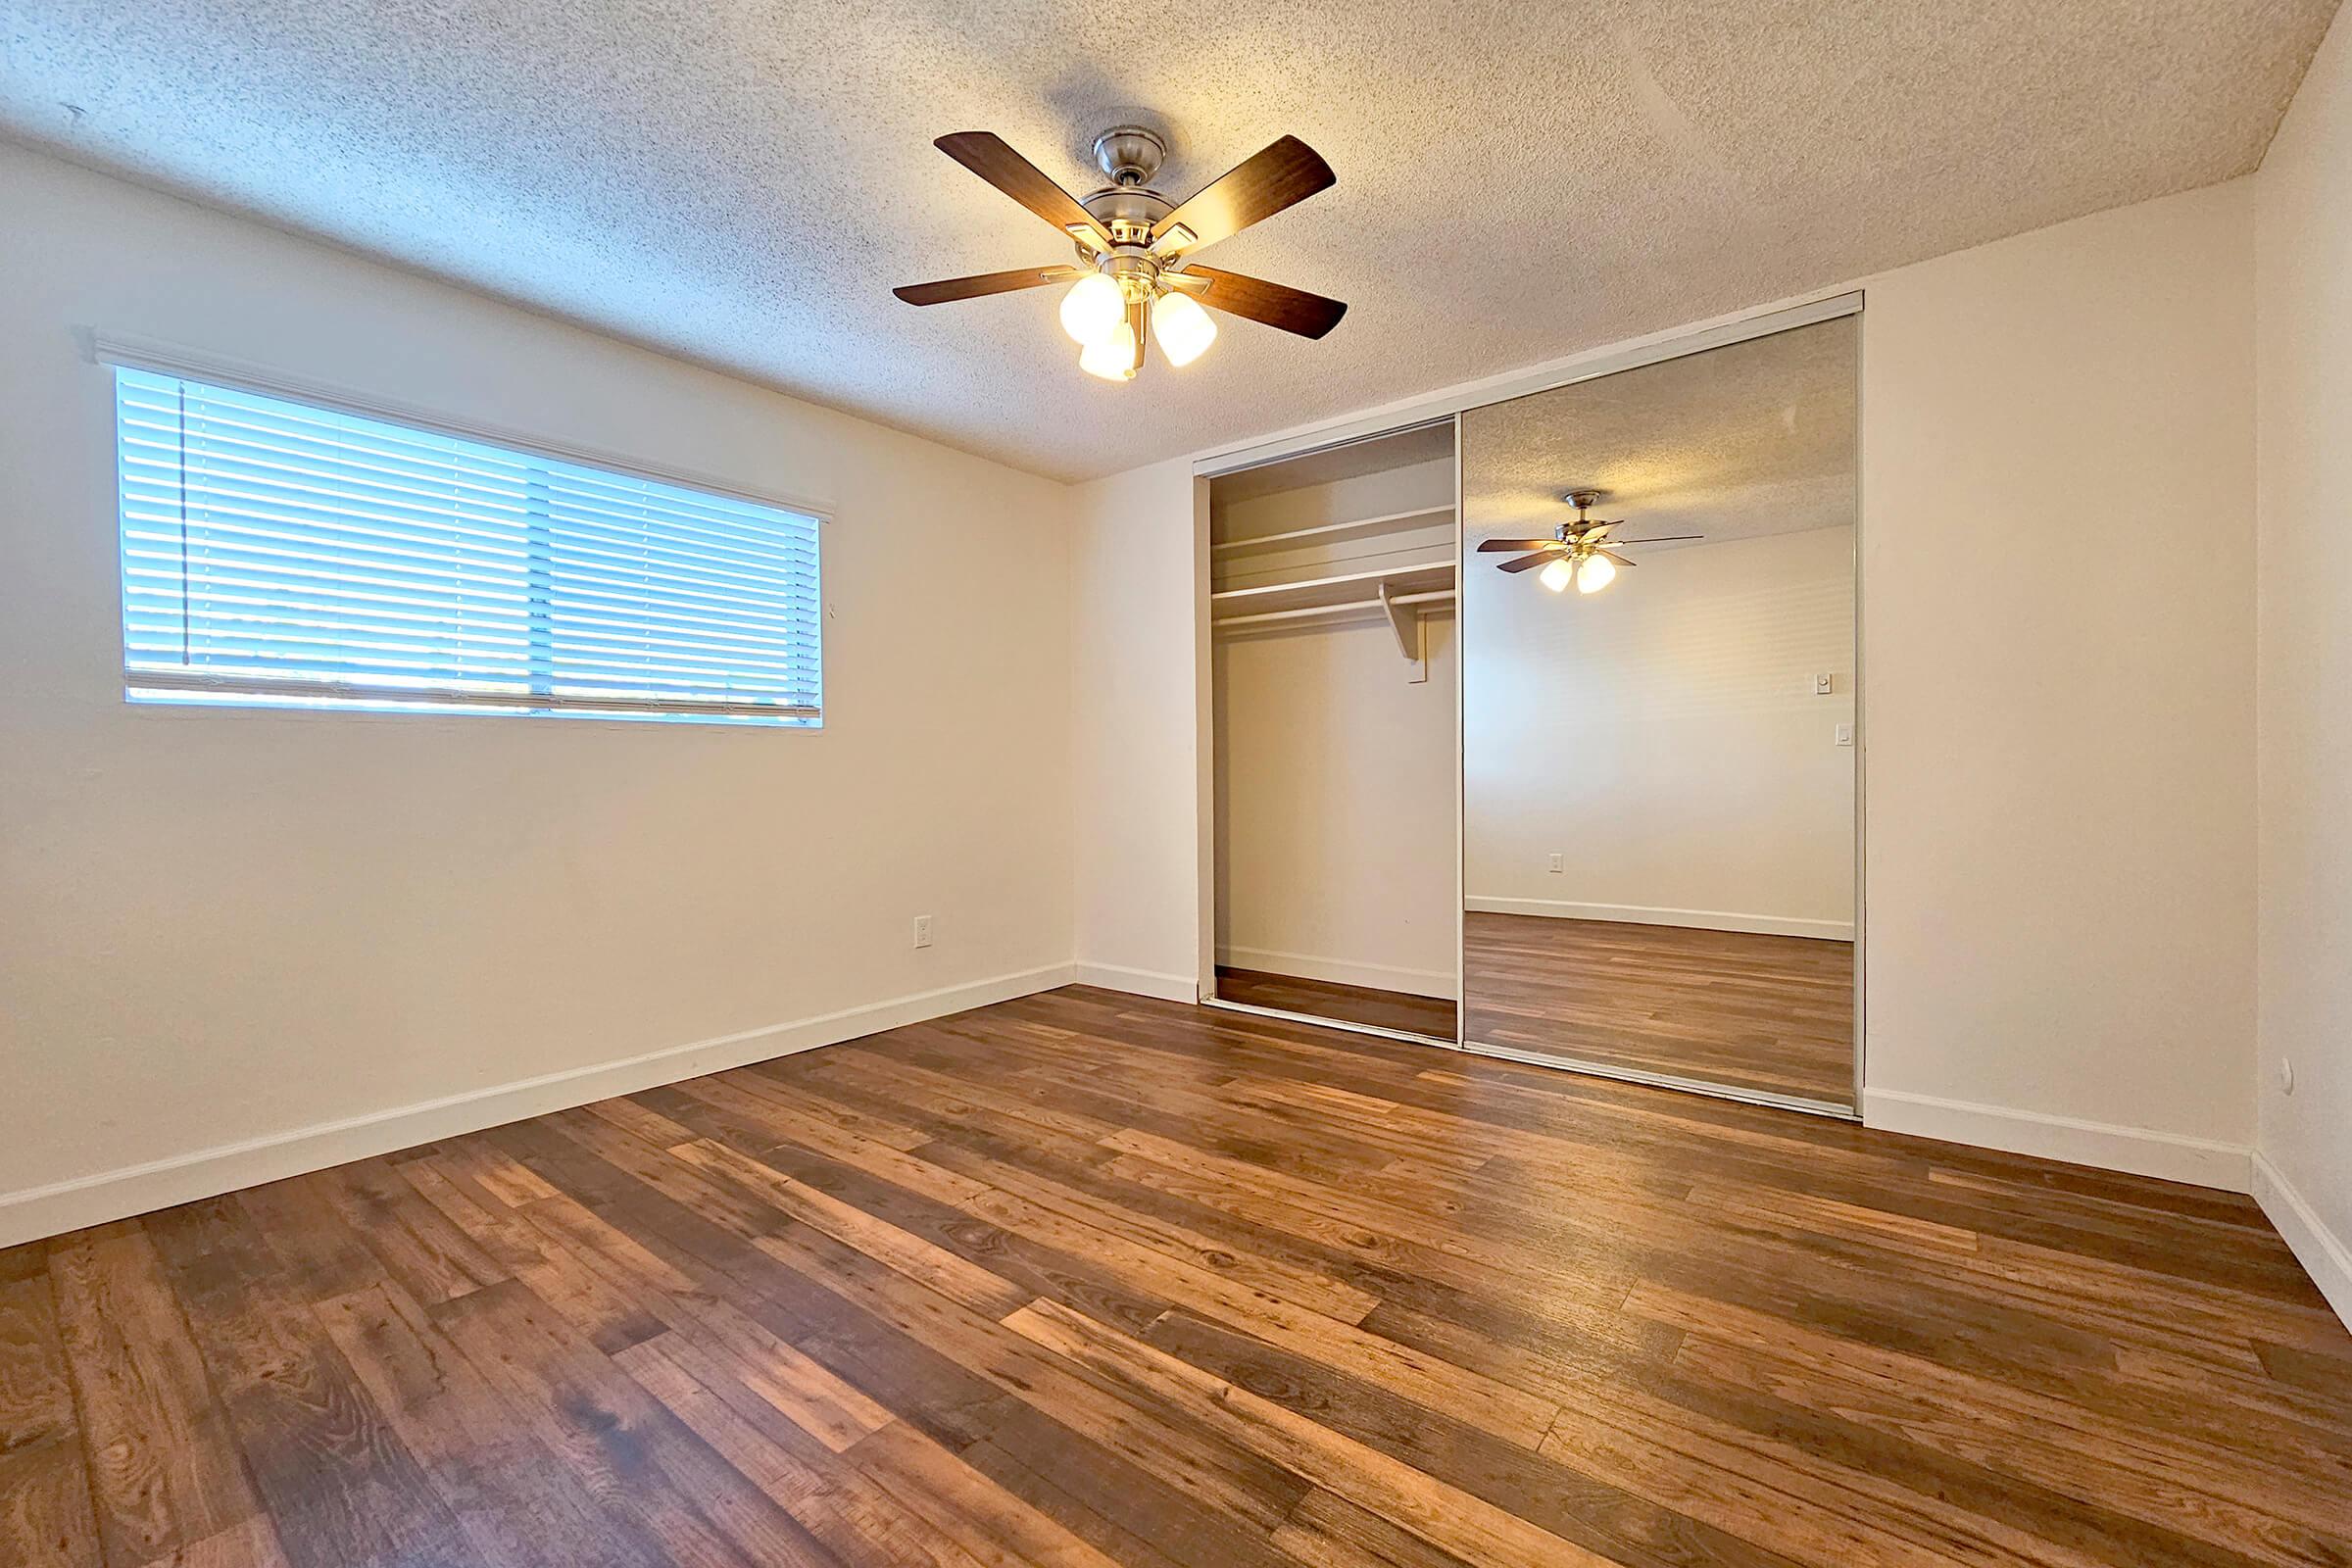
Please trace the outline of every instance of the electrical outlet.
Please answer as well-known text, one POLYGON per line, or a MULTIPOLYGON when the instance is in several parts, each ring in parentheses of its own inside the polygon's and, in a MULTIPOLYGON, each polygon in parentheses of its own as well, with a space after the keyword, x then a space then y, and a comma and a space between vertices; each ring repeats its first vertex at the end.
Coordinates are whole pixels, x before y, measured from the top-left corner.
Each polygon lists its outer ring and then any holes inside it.
POLYGON ((931 947, 933 940, 933 917, 925 913, 914 918, 914 928, 913 947, 917 949, 931 947))
POLYGON ((1564 855, 1559 852, 1552 852, 1548 858, 1548 871, 1555 873, 1564 872, 1564 855))

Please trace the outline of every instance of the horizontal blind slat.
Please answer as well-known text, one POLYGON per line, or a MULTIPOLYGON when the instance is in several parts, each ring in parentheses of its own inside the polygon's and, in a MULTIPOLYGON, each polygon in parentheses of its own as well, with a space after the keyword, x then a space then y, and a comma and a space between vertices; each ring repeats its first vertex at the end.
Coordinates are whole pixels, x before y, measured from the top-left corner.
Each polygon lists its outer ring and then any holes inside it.
POLYGON ((125 675, 133 694, 443 708, 486 704, 516 711, 609 711, 811 720, 822 711, 818 521, 802 514, 197 382, 126 369, 117 372, 125 675))

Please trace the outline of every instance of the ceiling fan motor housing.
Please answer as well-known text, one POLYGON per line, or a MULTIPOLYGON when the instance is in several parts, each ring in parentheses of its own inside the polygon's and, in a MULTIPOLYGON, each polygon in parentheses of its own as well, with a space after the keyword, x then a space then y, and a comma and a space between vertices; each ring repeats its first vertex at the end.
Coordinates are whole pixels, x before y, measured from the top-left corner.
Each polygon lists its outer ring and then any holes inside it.
POLYGON ((1122 124, 1102 132, 1093 144, 1096 161, 1116 187, 1140 187, 1148 185, 1165 160, 1166 148, 1163 139, 1149 127, 1133 124, 1122 124))
POLYGON ((1110 231, 1114 244, 1111 250, 1099 256, 1082 254, 1082 258, 1114 279, 1131 302, 1149 301, 1160 291, 1161 260, 1150 251, 1152 229, 1175 209, 1175 204, 1147 185, 1164 161, 1165 145, 1159 135, 1146 127, 1128 123, 1103 132, 1094 143, 1098 163, 1114 183, 1081 199, 1081 205, 1110 231))

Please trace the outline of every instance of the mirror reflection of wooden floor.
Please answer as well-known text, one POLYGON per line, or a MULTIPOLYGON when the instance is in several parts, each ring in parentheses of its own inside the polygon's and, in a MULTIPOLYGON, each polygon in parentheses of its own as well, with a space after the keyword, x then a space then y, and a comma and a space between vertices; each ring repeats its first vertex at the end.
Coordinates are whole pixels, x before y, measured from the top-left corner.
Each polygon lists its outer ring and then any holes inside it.
POLYGON ((1853 945, 1845 942, 1624 923, 1473 912, 1464 925, 1467 1040, 1843 1106, 1853 1106, 1853 945))
POLYGON ((1218 999, 1342 1022, 1405 1032, 1450 1042, 1456 1038, 1457 1008, 1452 1000, 1322 981, 1220 965, 1216 971, 1218 999))

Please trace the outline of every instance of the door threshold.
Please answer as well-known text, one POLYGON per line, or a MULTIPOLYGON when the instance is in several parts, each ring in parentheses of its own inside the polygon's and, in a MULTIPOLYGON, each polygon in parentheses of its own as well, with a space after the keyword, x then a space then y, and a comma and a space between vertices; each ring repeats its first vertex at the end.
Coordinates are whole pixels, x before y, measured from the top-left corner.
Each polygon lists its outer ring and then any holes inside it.
POLYGON ((1200 1005, 1217 1009, 1300 1023, 1409 1043, 1434 1046, 1452 1051, 1463 1049, 1453 1040, 1367 1024, 1231 1001, 1213 997, 1202 997, 1200 1005))
POLYGON ((1859 1109, 1828 1102, 1724 1085, 1705 1081, 1597 1063, 1507 1047, 1468 1041, 1457 1050, 1573 1073, 1691 1094, 1764 1107, 1855 1123, 1861 1120, 1859 1109))

